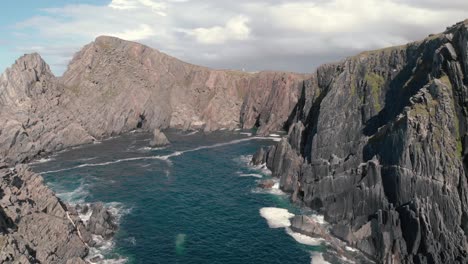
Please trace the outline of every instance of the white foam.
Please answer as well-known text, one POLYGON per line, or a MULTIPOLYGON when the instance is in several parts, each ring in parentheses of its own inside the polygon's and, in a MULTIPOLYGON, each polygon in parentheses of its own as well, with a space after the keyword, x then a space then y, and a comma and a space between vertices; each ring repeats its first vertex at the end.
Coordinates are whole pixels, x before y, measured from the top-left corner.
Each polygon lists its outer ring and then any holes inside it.
POLYGON ((148 156, 128 158, 105 162, 99 163, 87 163, 68 168, 65 168, 57 170, 53 170, 39 173, 41 174, 45 174, 61 172, 76 169, 87 167, 92 167, 105 166, 119 163, 124 162, 142 160, 148 160, 157 159, 166 161, 170 158, 182 155, 182 154, 196 151, 206 149, 210 149, 225 146, 236 144, 243 142, 259 139, 259 137, 252 137, 250 138, 245 138, 231 141, 227 142, 214 144, 215 145, 202 146, 191 149, 181 151, 177 151, 171 154, 167 155, 159 156, 161 155, 153 156, 148 156))
MULTIPOLYGON (((62 192, 60 191, 56 191, 56 195, 62 200, 67 203, 72 204, 84 203, 84 199, 89 195, 89 191, 87 189, 88 185, 81 181, 79 187, 71 191, 66 191, 62 192)), ((53 188, 51 189, 57 189, 55 188, 51 187, 53 188)))
POLYGON ((310 216, 313 220, 321 225, 328 225, 328 221, 327 223, 324 219, 324 216, 322 215, 314 214, 310 216))
POLYGON ((279 187, 279 184, 278 179, 272 178, 274 179, 270 179, 275 182, 271 188, 264 188, 258 187, 251 191, 254 193, 270 194, 274 195, 283 196, 288 195, 282 191, 279 187))
POLYGON ((122 203, 116 202, 108 202, 110 203, 106 203, 105 205, 110 213, 114 216, 117 225, 118 224, 119 224, 123 216, 128 214, 131 212, 131 208, 126 208, 122 203))
POLYGON ((311 256, 311 264, 330 264, 330 263, 326 261, 323 257, 323 255, 324 254, 320 253, 313 252, 311 256))
POLYGON ((294 214, 290 213, 287 209, 272 207, 265 207, 260 209, 260 215, 267 220, 267 222, 270 228, 279 228, 288 227, 291 225, 290 218, 294 217, 294 214))
POLYGON ((324 239, 319 238, 315 238, 299 233, 292 231, 288 226, 286 229, 286 233, 295 239, 298 243, 306 245, 315 246, 320 245, 323 240, 324 239))
POLYGON ((30 163, 32 165, 36 164, 45 163, 53 160, 53 158, 42 158, 38 160, 36 160, 30 163))
POLYGON ((349 246, 347 246, 344 248, 348 251, 353 252, 357 252, 358 250, 349 246))
POLYGON ((88 161, 97 159, 97 157, 90 157, 88 158, 84 158, 77 160, 80 161, 88 161))
POLYGON ((150 151, 163 150, 167 148, 168 147, 144 147, 137 149, 140 151, 150 151))
POLYGON ((252 136, 252 133, 248 132, 242 132, 239 134, 244 135, 245 135, 249 137, 252 136))
MULTIPOLYGON (((84 221, 85 225, 89 220, 92 214, 92 210, 90 209, 89 209, 86 214, 79 213, 79 216, 83 223, 84 221)), ((89 206, 89 204, 85 204, 88 206, 89 206)))
POLYGON ((193 135, 199 132, 200 131, 194 130, 196 131, 193 131, 189 133, 185 134, 185 136, 188 136, 193 135))
POLYGON ((263 178, 263 175, 254 173, 240 173, 239 176, 242 177, 252 177, 259 178, 263 178))
POLYGON ((272 133, 273 134, 269 134, 269 137, 281 137, 281 135, 272 133))
MULTIPOLYGON (((114 239, 106 240, 100 235, 92 235, 92 238, 96 243, 95 247, 90 248, 90 252, 86 258, 87 261, 91 263, 102 264, 109 264, 126 263, 127 259, 122 257, 118 257, 113 259, 104 259, 104 256, 111 252, 115 245, 114 239), (100 259, 96 262, 93 262, 90 260, 97 257, 100 259)), ((115 220, 116 224, 119 224, 123 215, 130 213, 131 208, 125 208, 122 203, 116 202, 105 203, 105 205, 115 220)), ((133 238, 133 241, 129 241, 132 243, 136 243, 135 238, 133 238)), ((86 216, 83 217, 86 219, 86 216)))
POLYGON ((121 257, 120 257, 113 259, 104 259, 104 255, 110 253, 115 245, 114 241, 112 240, 105 240, 99 235, 92 235, 92 239, 96 242, 96 246, 95 247, 91 247, 87 257, 86 256, 86 260, 90 263, 101 264, 109 264, 126 263, 128 259, 121 257), (93 262, 92 259, 96 258, 97 257, 98 257, 98 261, 93 262))

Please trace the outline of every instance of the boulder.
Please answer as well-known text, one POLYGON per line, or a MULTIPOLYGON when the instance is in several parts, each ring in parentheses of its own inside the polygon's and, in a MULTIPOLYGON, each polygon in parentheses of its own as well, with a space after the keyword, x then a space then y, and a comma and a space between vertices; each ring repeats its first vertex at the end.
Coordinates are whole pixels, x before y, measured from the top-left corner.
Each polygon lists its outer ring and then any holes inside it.
POLYGON ((106 240, 110 239, 114 235, 118 228, 115 218, 103 204, 99 202, 100 203, 90 204, 90 210, 93 210, 89 220, 87 224, 87 230, 93 234, 102 236, 106 240))
POLYGON ((164 133, 159 130, 160 129, 155 129, 153 132, 153 138, 150 142, 149 145, 152 147, 160 147, 165 146, 170 144, 169 140, 167 138, 164 133))

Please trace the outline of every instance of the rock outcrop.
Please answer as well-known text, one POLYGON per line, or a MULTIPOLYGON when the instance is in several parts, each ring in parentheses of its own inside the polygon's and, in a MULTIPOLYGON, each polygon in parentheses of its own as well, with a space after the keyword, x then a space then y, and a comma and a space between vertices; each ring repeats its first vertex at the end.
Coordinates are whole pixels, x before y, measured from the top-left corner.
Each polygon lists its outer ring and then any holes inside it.
POLYGON ((99 247, 101 243, 112 238, 118 229, 115 218, 102 203, 95 203, 88 205, 80 205, 72 206, 64 204, 53 192, 44 185, 42 177, 28 170, 27 165, 19 165, 14 168, 0 168, 0 263, 37 263, 78 264, 85 263, 85 257, 89 257, 90 247, 99 247), (85 222, 80 219, 78 212, 86 214, 89 209, 90 215, 89 219, 85 222))
POLYGON ((114 217, 102 203, 96 203, 90 205, 91 215, 86 225, 87 226, 87 230, 93 234, 101 236, 104 240, 108 240, 113 237, 118 228, 115 221, 114 217))
POLYGON ((26 55, 17 60, 15 64, 0 76, 0 154, 9 165, 27 161, 35 157, 76 145, 83 144, 138 129, 149 131, 171 127, 185 130, 192 129, 211 131, 223 128, 232 129, 240 127, 248 129, 257 127, 260 134, 282 129, 299 97, 302 80, 308 75, 279 72, 267 72, 253 73, 225 70, 215 70, 186 63, 143 45, 111 37, 102 36, 86 46, 75 55, 63 77, 57 78, 51 73, 47 64, 36 54, 26 55))
POLYGON ((365 52, 335 64, 324 65, 318 68, 313 77, 304 82, 300 99, 288 121, 289 136, 265 153, 263 158, 267 165, 280 180, 280 188, 292 194, 292 199, 323 214, 334 235, 356 248, 378 263, 468 263, 468 198, 467 194, 468 136, 468 19, 449 28, 443 33, 431 36, 425 40, 387 49, 365 52))
POLYGON ((131 130, 138 126, 152 130, 156 128, 201 129, 208 131, 224 128, 233 129, 239 127, 245 128, 260 127, 261 133, 281 129, 298 99, 300 90, 300 83, 306 76, 292 73, 272 72, 249 73, 239 71, 215 70, 186 63, 146 46, 112 37, 101 36, 76 54, 61 80, 67 90, 74 98, 70 103, 70 108, 76 109, 77 117, 90 133, 96 138, 131 130))
POLYGON ((160 147, 165 146, 170 144, 169 140, 167 138, 164 133, 159 130, 160 129, 155 129, 153 132, 153 139, 149 142, 150 147, 160 147))
POLYGON ((88 253, 88 248, 78 229, 83 224, 70 214, 66 207, 42 182, 42 177, 26 169, 23 164, 13 169, 0 169, 0 263, 79 263, 88 253))

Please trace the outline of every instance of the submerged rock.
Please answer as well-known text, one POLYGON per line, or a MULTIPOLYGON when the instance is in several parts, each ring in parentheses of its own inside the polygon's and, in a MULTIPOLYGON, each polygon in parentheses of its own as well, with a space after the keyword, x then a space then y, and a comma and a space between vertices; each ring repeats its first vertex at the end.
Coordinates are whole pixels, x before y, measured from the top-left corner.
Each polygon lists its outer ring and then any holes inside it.
POLYGON ((150 147, 160 147, 165 146, 170 144, 169 140, 167 138, 164 133, 159 130, 160 129, 155 129, 153 132, 153 139, 149 142, 150 147))
POLYGON ((258 187, 265 189, 270 189, 277 183, 274 180, 269 179, 260 181, 259 180, 258 187))

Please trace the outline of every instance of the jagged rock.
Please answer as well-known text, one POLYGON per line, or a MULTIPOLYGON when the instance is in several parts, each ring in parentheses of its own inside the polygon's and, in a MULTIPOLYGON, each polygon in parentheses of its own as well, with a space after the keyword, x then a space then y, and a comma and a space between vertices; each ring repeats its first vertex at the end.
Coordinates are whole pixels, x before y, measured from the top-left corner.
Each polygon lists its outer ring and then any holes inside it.
POLYGON ((289 139, 281 141, 268 152, 266 162, 275 177, 279 176, 282 190, 292 193, 292 198, 324 214, 326 221, 330 223, 332 234, 345 241, 379 263, 468 263, 468 248, 467 235, 468 229, 467 160, 464 137, 468 129, 467 107, 468 53, 468 23, 465 21, 425 40, 387 49, 365 52, 335 64, 330 64, 319 67, 313 77, 305 81, 299 100, 289 119, 289 139))
POLYGON ((299 96, 302 81, 308 75, 279 72, 266 72, 252 73, 224 70, 215 70, 186 63, 143 45, 111 37, 102 36, 86 46, 75 55, 63 77, 56 78, 38 54, 25 55, 17 60, 15 64, 4 72, 0 78, 0 126, 3 130, 0 134, 0 154, 9 165, 27 161, 39 156, 73 146, 92 142, 96 139, 101 139, 131 131, 138 128, 148 131, 158 128, 163 129, 169 127, 187 130, 213 131, 223 128, 233 129, 239 127, 248 129, 258 126, 259 135, 281 129, 287 120, 299 96))
POLYGON ((259 149, 258 149, 256 153, 254 154, 250 163, 253 165, 257 165, 256 166, 266 163, 266 153, 264 148, 263 147, 259 149))
POLYGON ((265 189, 270 189, 275 185, 275 181, 270 179, 266 179, 268 180, 263 180, 258 183, 258 187, 265 189))
POLYGON ((68 260, 74 260, 70 263, 81 263, 77 260, 84 258, 88 252, 88 248, 75 228, 78 223, 71 218, 66 206, 44 185, 40 176, 28 170, 26 166, 21 165, 13 169, 0 169, 0 189, 2 193, 0 200, 0 218, 4 221, 0 221, 0 263, 69 263, 68 260))
POLYGON ((170 143, 165 134, 158 129, 155 129, 153 132, 153 139, 149 142, 150 147, 159 147, 169 145, 170 143))
POLYGON ((87 229, 93 234, 102 236, 106 240, 110 239, 115 233, 118 228, 112 215, 105 206, 101 203, 94 203, 96 204, 91 204, 90 209, 92 213, 89 220, 87 224, 87 229))

